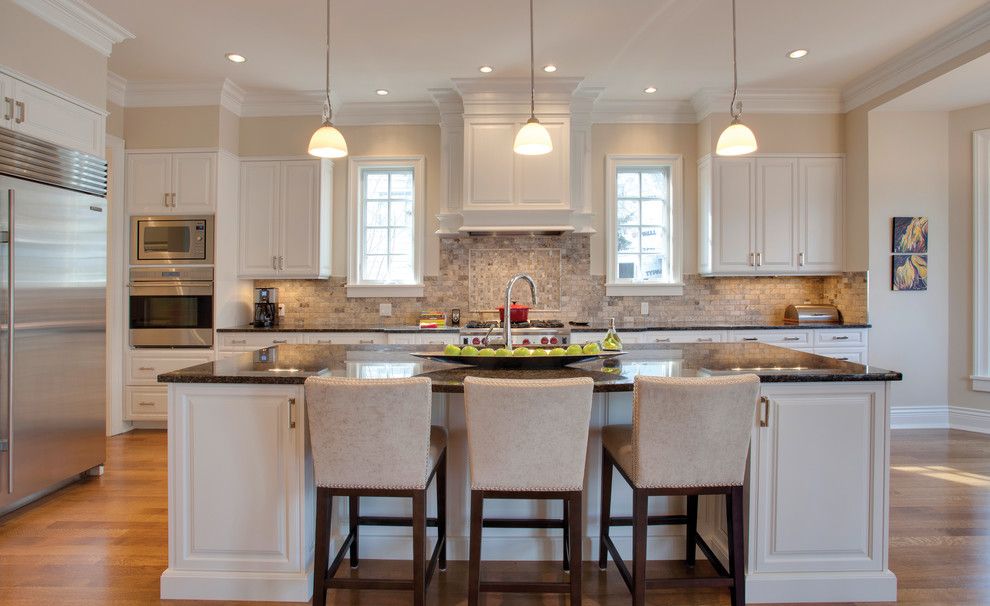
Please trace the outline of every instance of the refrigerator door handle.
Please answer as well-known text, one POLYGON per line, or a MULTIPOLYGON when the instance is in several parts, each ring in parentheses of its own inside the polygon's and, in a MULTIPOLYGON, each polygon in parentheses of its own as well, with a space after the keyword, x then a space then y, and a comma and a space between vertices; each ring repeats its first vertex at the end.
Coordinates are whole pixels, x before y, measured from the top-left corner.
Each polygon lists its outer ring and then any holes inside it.
POLYGON ((8 470, 7 476, 8 494, 14 494, 14 462, 13 441, 14 419, 13 403, 14 389, 13 379, 14 375, 14 359, 13 352, 14 330, 14 259, 15 249, 14 245, 15 231, 14 220, 15 190, 11 189, 8 192, 8 210, 6 240, 8 246, 7 291, 7 340, 6 344, 7 366, 7 391, 6 395, 7 403, 7 432, 6 443, 8 470))

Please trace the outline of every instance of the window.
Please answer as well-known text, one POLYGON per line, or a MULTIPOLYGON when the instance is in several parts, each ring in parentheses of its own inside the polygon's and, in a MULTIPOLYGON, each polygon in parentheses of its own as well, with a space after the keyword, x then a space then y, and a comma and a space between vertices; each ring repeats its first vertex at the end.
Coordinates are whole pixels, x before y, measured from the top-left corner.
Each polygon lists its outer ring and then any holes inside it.
POLYGON ((349 217, 349 260, 347 292, 349 297, 422 296, 423 218, 424 212, 423 159, 419 157, 399 158, 351 158, 349 162, 349 190, 350 194, 349 217))
POLYGON ((682 295, 681 240, 681 156, 608 156, 607 161, 607 280, 607 295, 613 296, 682 295))

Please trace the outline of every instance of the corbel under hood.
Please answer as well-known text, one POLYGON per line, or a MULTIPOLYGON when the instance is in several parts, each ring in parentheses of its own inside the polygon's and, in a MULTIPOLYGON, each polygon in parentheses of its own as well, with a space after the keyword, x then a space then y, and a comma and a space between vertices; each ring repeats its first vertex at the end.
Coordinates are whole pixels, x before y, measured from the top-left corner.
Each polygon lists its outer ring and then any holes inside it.
POLYGON ((529 80, 521 78, 472 78, 453 80, 455 88, 430 91, 441 113, 442 177, 444 209, 438 216, 440 236, 488 235, 494 233, 538 233, 542 234, 593 233, 589 199, 590 175, 586 169, 590 162, 590 112, 601 89, 578 89, 581 79, 553 78, 537 83, 536 114, 550 133, 554 147, 551 153, 541 156, 522 156, 514 153, 512 147, 515 134, 529 116, 529 80))

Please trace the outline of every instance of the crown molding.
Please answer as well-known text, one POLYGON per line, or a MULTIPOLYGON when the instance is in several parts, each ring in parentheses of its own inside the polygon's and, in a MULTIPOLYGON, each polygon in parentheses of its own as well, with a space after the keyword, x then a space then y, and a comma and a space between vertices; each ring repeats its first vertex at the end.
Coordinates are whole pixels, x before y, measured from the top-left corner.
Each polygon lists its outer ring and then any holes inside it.
POLYGON ((990 42, 990 3, 979 8, 928 37, 853 81, 842 92, 844 111, 849 111, 874 100, 964 54, 990 42))
MULTIPOLYGON (((840 90, 832 89, 739 89, 736 98, 743 103, 744 113, 784 113, 803 114, 826 113, 843 113, 843 107, 840 90)), ((731 91, 717 88, 702 88, 692 97, 690 103, 693 108, 696 121, 702 120, 709 115, 715 113, 728 113, 728 108, 731 101, 731 91)))
POLYGON ((136 37, 132 33, 82 0, 12 0, 15 4, 72 37, 108 57, 111 53, 114 44, 136 37))
POLYGON ((238 116, 242 115, 246 95, 246 91, 229 79, 224 79, 220 89, 219 104, 238 116))
POLYGON ((119 106, 125 106, 126 100, 127 80, 112 71, 108 71, 107 76, 107 101, 119 106))

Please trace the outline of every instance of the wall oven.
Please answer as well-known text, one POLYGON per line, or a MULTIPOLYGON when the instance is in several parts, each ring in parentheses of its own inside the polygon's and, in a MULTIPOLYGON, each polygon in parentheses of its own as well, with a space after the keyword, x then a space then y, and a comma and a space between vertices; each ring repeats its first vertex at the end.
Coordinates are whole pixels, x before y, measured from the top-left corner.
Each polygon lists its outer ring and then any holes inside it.
POLYGON ((130 268, 129 281, 130 345, 137 348, 152 347, 190 347, 207 348, 213 346, 213 268, 183 268, 171 267, 141 268, 130 268))
POLYGON ((131 218, 131 250, 130 259, 131 265, 206 264, 213 264, 213 237, 214 233, 213 216, 208 215, 188 216, 136 216, 131 218))

